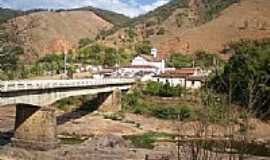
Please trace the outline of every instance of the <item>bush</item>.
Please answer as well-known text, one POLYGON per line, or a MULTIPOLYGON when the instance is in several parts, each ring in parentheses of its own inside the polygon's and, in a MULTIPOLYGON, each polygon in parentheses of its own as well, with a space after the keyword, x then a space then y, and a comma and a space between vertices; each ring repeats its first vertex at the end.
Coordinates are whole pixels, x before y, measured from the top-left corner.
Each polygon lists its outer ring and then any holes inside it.
POLYGON ((120 121, 123 120, 124 116, 120 114, 114 113, 110 113, 108 114, 104 114, 104 119, 108 119, 116 121, 120 121))
POLYGON ((244 107, 246 107, 249 111, 253 111, 259 118, 266 119, 270 118, 270 79, 269 75, 270 71, 269 67, 270 61, 270 39, 264 39, 262 40, 243 40, 239 42, 233 43, 230 46, 235 53, 230 59, 228 63, 224 66, 224 72, 219 76, 214 77, 210 83, 209 82, 210 86, 218 92, 223 94, 227 94, 228 98, 229 96, 232 102, 240 104, 244 107))
POLYGON ((179 106, 175 107, 153 107, 151 110, 151 114, 156 117, 158 118, 165 119, 178 119, 183 120, 188 119, 192 117, 192 111, 190 107, 184 106, 179 106))
POLYGON ((128 110, 130 106, 131 107, 138 106, 140 97, 141 97, 141 92, 136 90, 130 93, 125 94, 122 98, 123 107, 124 111, 125 109, 128 110))
POLYGON ((164 35, 165 33, 165 28, 164 27, 160 27, 157 33, 157 35, 164 35))
POLYGON ((89 38, 83 38, 79 40, 79 48, 82 48, 86 46, 95 42, 95 41, 89 38))
POLYGON ((134 146, 134 147, 141 148, 153 149, 153 143, 159 139, 164 138, 172 140, 173 138, 173 136, 169 134, 165 133, 149 132, 150 133, 141 134, 143 135, 127 136, 123 138, 130 140, 134 146))
POLYGON ((186 55, 184 55, 180 53, 174 53, 170 55, 168 62, 168 66, 170 67, 174 67, 178 68, 179 67, 191 67, 192 65, 193 60, 192 56, 186 55))
POLYGON ((151 50, 153 47, 153 46, 150 41, 142 41, 144 42, 140 42, 136 44, 135 45, 135 49, 137 53, 138 54, 145 54, 149 55, 151 54, 151 50))
POLYGON ((182 87, 178 85, 179 86, 170 86, 169 82, 164 84, 159 82, 149 81, 144 89, 144 93, 148 95, 155 96, 170 97, 174 97, 181 96, 183 89, 182 87))

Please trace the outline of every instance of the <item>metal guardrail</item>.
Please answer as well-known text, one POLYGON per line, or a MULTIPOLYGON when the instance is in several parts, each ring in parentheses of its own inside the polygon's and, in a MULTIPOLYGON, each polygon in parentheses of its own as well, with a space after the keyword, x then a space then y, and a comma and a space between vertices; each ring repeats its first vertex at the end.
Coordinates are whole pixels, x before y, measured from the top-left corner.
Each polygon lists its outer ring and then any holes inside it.
POLYGON ((33 90, 52 89, 60 88, 81 87, 100 86, 105 85, 109 85, 126 84, 130 84, 135 83, 135 79, 125 79, 117 78, 115 79, 88 79, 68 80, 30 80, 10 81, 0 81, 0 92, 22 91, 25 90, 33 90))

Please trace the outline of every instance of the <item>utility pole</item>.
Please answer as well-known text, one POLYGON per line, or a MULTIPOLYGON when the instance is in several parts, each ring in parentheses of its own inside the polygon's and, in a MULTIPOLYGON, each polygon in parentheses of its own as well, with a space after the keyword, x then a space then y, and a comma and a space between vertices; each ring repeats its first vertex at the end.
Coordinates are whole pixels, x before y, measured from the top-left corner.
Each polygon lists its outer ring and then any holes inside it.
POLYGON ((64 55, 64 73, 67 78, 67 50, 65 48, 64 55))
POLYGON ((177 117, 177 133, 178 131, 177 136, 177 160, 180 160, 180 146, 181 148, 180 143, 180 128, 179 123, 181 123, 180 120, 180 114, 178 114, 177 117))

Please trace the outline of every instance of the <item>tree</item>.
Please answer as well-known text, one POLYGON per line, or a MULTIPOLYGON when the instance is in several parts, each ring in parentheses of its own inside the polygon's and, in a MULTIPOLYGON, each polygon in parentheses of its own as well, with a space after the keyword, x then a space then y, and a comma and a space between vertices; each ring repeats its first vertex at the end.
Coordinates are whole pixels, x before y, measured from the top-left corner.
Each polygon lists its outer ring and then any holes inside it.
POLYGON ((145 54, 149 55, 151 54, 151 50, 153 47, 153 46, 150 41, 143 41, 141 42, 140 42, 136 44, 135 45, 135 49, 138 54, 145 54))
POLYGON ((8 34, 5 29, 6 28, 0 27, 0 69, 2 74, 6 74, 5 75, 1 75, 2 78, 9 79, 14 79, 16 75, 16 74, 12 73, 17 69, 20 60, 19 59, 20 55, 24 52, 22 48, 15 45, 9 42, 8 38, 8 34))
POLYGON ((111 48, 107 48, 106 50, 105 48, 105 53, 104 60, 103 64, 105 65, 112 66, 118 63, 119 63, 120 58, 116 50, 117 49, 111 48))
POLYGON ((225 66, 223 74, 214 78, 210 84, 214 88, 219 92, 230 94, 233 102, 239 103, 244 106, 250 111, 251 111, 261 118, 269 118, 270 114, 270 39, 265 39, 260 41, 242 40, 242 41, 230 44, 230 47, 234 50, 235 54, 231 57, 229 61, 225 66))
POLYGON ((0 45, 0 68, 3 70, 15 70, 17 66, 19 59, 19 57, 22 53, 23 55, 23 49, 19 47, 13 47, 8 45, 6 46, 2 45, 1 47, 0 45))
POLYGON ((80 38, 79 44, 79 48, 82 48, 86 46, 95 42, 95 41, 89 38, 82 38, 81 40, 80 38))
POLYGON ((171 54, 168 60, 168 65, 171 67, 188 67, 192 66, 192 61, 193 61, 191 56, 185 55, 178 53, 175 53, 171 54))

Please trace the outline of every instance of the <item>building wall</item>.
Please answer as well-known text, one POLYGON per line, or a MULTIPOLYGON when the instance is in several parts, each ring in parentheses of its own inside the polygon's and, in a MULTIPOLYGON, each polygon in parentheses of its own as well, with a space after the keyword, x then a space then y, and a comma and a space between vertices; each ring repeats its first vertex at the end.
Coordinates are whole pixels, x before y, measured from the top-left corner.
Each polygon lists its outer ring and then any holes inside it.
POLYGON ((157 67, 158 69, 159 74, 160 72, 164 72, 165 68, 165 61, 163 60, 159 62, 154 62, 148 61, 142 57, 138 56, 134 58, 131 64, 132 65, 136 66, 137 65, 141 65, 150 66, 157 67))
POLYGON ((202 87, 202 82, 197 80, 192 81, 190 80, 185 80, 185 78, 168 77, 164 78, 166 77, 155 77, 151 79, 154 81, 159 82, 166 83, 168 82, 171 86, 175 86, 179 85, 183 87, 187 86, 185 87, 188 89, 198 89, 202 87))
POLYGON ((122 68, 120 69, 122 73, 133 72, 131 73, 136 73, 142 71, 147 72, 151 72, 156 73, 157 71, 157 69, 155 68, 137 68, 133 67, 135 68, 122 68))
POLYGON ((200 89, 202 86, 202 82, 197 80, 195 81, 187 80, 186 83, 186 87, 189 89, 200 89))

